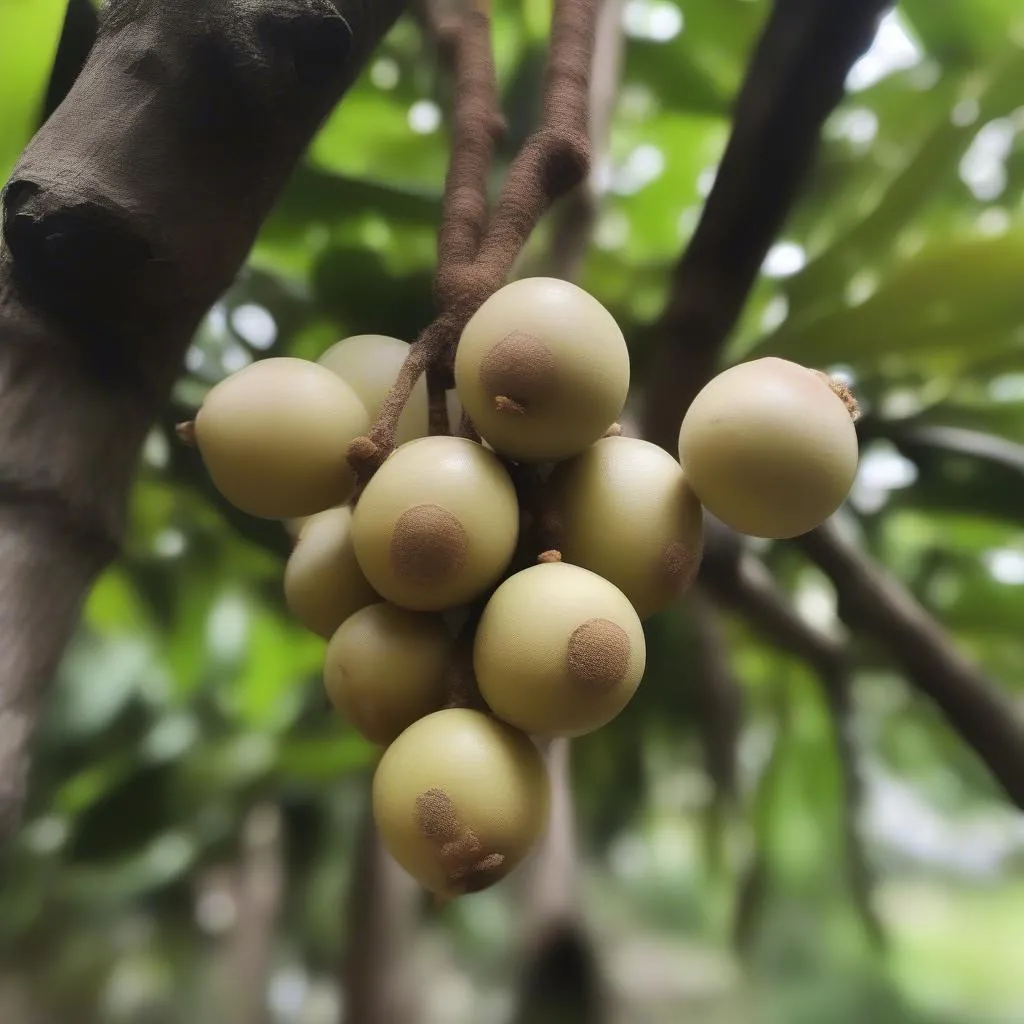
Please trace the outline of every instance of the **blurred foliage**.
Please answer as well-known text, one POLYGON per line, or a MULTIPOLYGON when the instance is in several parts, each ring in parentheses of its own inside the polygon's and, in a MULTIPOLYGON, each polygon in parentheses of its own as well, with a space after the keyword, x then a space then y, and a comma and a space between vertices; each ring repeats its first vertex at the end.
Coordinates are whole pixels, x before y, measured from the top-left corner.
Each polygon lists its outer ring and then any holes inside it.
MULTIPOLYGON (((210 502, 194 460, 179 456, 165 425, 152 434, 133 501, 129 548, 91 594, 42 729, 27 827, 0 864, 0 1006, 9 976, 71 1021, 193 1021, 211 953, 230 931, 202 879, 237 860, 247 814, 266 801, 282 810, 289 881, 270 994, 279 1021, 322 1020, 309 1009, 345 938, 341 908, 372 750, 328 712, 318 678, 323 647, 284 615, 280 583, 285 536, 277 527, 228 521, 210 502)), ((863 640, 856 639, 856 739, 868 791, 859 823, 881 881, 876 900, 892 943, 887 959, 870 954, 843 872, 843 787, 832 722, 815 675, 729 618, 729 655, 749 705, 740 750, 742 805, 728 820, 724 846, 704 842, 709 798, 691 692, 695 649, 685 604, 649 622, 650 667, 640 694, 614 725, 576 744, 575 771, 593 921, 622 946, 634 935, 657 935, 678 990, 662 997, 653 974, 637 997, 667 1000, 666 1021, 913 1023, 1019 1021, 1024 1012, 1013 938, 1024 907, 1024 822, 1004 806, 976 760, 863 640), (728 939, 738 883, 753 858, 765 877, 744 989, 729 973, 728 939)), ((1024 166, 1024 16, 1015 0, 904 0, 850 76, 848 97, 829 122, 816 172, 765 265, 729 355, 780 354, 847 374, 865 406, 862 468, 846 514, 867 549, 895 572, 1001 686, 1018 691, 1024 678, 1024 166)), ((221 376, 272 352, 314 357, 343 335, 371 330, 409 338, 432 317, 430 279, 448 142, 430 43, 403 19, 317 137, 256 243, 248 265, 199 330, 175 400, 189 407, 221 376)), ((581 282, 611 308, 631 337, 660 310, 668 270, 691 234, 729 132, 729 110, 768 0, 628 0, 622 17, 628 45, 605 175, 608 189, 581 282)), ((61 26, 60 0, 0 0, 0 168, 6 174, 35 124, 61 26)), ((496 53, 513 143, 529 130, 537 98, 547 4, 495 0, 496 53)), ((481 985, 507 985, 516 883, 457 904, 436 922, 481 985)), ((783 545, 762 551, 807 619, 834 627, 834 594, 783 545)), ((638 380, 648 353, 633 349, 638 380)), ((620 948, 612 974, 631 961, 620 948)))

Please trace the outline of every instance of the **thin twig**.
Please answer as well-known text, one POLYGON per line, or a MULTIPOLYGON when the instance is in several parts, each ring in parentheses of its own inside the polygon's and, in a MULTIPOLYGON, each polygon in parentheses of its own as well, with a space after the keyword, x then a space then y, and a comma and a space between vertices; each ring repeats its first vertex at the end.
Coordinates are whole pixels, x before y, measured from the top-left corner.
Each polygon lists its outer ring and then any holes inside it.
POLYGON ((859 760, 851 733, 851 679, 852 653, 845 644, 807 623, 799 616, 766 565, 744 548, 736 534, 713 525, 700 576, 701 585, 740 615, 755 632, 804 661, 817 673, 836 733, 836 745, 843 778, 843 838, 848 879, 853 898, 869 939, 879 949, 885 945, 885 933, 873 903, 874 875, 859 824, 864 795, 859 760))
POLYGON ((1014 804, 1024 810, 1024 772, 1021 765, 1024 748, 1024 724, 1009 698, 961 653, 944 630, 897 579, 863 553, 830 522, 794 542, 833 582, 838 596, 840 615, 849 626, 872 637, 901 668, 912 685, 934 701, 946 718, 951 728, 973 749, 1014 804))

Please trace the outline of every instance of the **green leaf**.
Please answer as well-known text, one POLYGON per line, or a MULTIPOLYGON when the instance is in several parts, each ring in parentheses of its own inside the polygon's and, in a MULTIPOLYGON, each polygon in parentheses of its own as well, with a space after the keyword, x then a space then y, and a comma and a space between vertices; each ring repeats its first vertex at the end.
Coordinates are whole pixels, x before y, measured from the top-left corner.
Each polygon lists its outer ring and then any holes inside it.
POLYGON ((978 343, 1005 344, 1024 316, 1024 229, 1016 229, 998 237, 966 237, 935 242, 890 270, 872 295, 859 305, 801 319, 788 319, 753 351, 755 355, 776 355, 813 365, 841 362, 856 368, 876 366, 890 354, 905 359, 917 354, 974 349, 976 356, 978 343))
POLYGON ((33 134, 37 126, 54 56, 60 36, 66 5, 65 0, 0 0, 0 107, 0 183, 7 180, 19 154, 33 134))

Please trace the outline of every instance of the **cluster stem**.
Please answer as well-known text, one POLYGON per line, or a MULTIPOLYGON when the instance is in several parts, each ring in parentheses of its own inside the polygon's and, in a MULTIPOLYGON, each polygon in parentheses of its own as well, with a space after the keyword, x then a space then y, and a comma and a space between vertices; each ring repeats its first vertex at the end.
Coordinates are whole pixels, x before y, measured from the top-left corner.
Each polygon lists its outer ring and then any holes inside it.
MULTIPOLYGON (((431 433, 448 432, 444 390, 451 385, 455 350, 465 325, 486 299, 503 285, 538 222, 552 204, 585 179, 590 168, 589 91, 599 0, 555 0, 545 76, 543 109, 540 123, 513 160, 494 210, 489 216, 487 187, 497 142, 505 131, 494 64, 488 0, 471 0, 460 14, 441 23, 439 33, 442 45, 448 48, 455 77, 455 96, 451 155, 446 179, 434 287, 437 315, 412 344, 403 367, 370 432, 352 442, 347 457, 363 486, 394 448, 397 422, 421 374, 427 373, 431 400, 431 433)), ((459 430, 463 436, 476 436, 466 416, 459 430)))

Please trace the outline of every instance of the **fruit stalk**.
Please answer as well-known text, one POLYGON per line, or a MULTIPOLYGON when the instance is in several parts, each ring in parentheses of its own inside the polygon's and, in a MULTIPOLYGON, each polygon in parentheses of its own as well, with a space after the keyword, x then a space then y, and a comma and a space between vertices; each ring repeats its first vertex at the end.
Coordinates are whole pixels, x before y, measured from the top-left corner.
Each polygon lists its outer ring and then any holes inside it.
POLYGON ((405 365, 369 433, 352 443, 347 459, 364 485, 395 446, 395 425, 421 373, 439 370, 449 379, 455 351, 464 326, 486 299, 503 285, 535 226, 551 205, 585 179, 590 167, 589 88, 598 10, 597 0, 555 0, 545 80, 542 120, 513 161, 493 215, 488 217, 486 187, 496 141, 503 129, 494 74, 490 21, 485 0, 474 0, 473 6, 444 28, 444 36, 454 49, 456 97, 452 151, 445 186, 443 221, 439 230, 435 293, 440 314, 411 345, 405 365))

